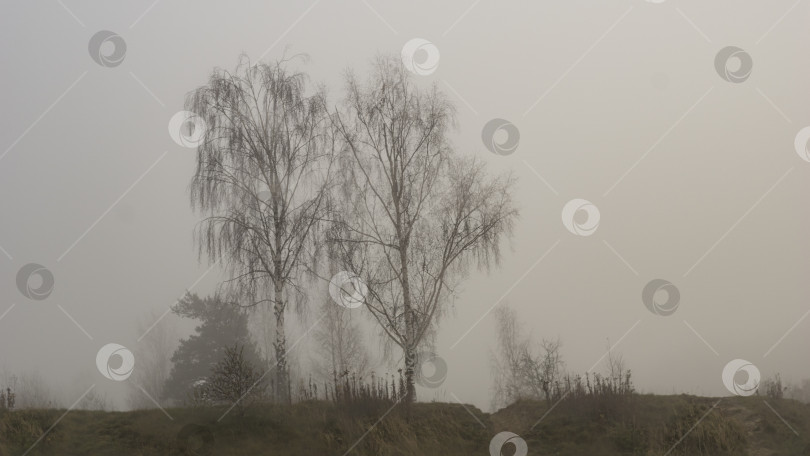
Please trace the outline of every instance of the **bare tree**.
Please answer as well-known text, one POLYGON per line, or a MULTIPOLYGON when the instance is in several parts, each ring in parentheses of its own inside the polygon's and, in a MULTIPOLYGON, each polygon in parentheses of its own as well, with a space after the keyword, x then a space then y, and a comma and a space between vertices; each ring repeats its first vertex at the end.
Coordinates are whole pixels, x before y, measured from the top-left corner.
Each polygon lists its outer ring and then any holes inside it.
POLYGON ((23 372, 19 375, 14 374, 4 368, 0 373, 0 384, 2 388, 9 389, 15 396, 15 409, 40 409, 62 407, 62 402, 57 398, 52 389, 46 381, 44 376, 35 370, 23 372))
POLYGON ((331 234, 331 240, 344 265, 365 282, 369 290, 365 304, 383 331, 404 353, 407 403, 415 400, 414 377, 418 347, 429 339, 455 287, 473 264, 483 268, 498 260, 501 239, 510 233, 517 214, 510 195, 515 180, 510 174, 491 179, 482 161, 456 154, 446 137, 454 119, 454 108, 435 85, 429 89, 418 88, 396 55, 377 59, 370 79, 364 85, 351 74, 347 75, 347 94, 343 111, 335 116, 338 133, 344 144, 340 219, 331 234))
POLYGON ((608 372, 607 374, 612 382, 620 382, 625 376, 627 371, 624 359, 623 354, 619 353, 614 353, 609 340, 607 342, 607 366, 608 372))
POLYGON ((516 311, 503 305, 495 310, 498 339, 498 351, 493 358, 494 370, 494 390, 493 405, 497 407, 525 398, 545 398, 548 402, 560 394, 564 372, 564 363, 560 352, 561 346, 559 339, 543 339, 537 344, 531 338, 522 334, 516 311))
POLYGON ((560 391, 560 381, 562 380, 564 364, 560 352, 561 344, 559 340, 542 339, 536 351, 532 351, 532 347, 527 343, 521 354, 520 372, 532 389, 536 396, 542 395, 547 401, 551 401, 554 396, 560 391))
POLYGON ((607 377, 603 385, 604 390, 611 394, 627 395, 636 392, 632 382, 632 371, 626 367, 626 363, 623 354, 619 353, 614 353, 608 339, 607 344, 607 377))
MULTIPOLYGON (((321 306, 320 313, 325 316, 319 326, 314 332, 319 358, 317 368, 322 380, 331 381, 335 375, 350 373, 362 378, 369 372, 369 353, 364 343, 362 331, 355 312, 354 316, 351 309, 338 305, 329 297, 327 292, 321 306)), ((332 273, 337 272, 333 264, 332 273)))
POLYGON ((516 311, 506 305, 498 307, 495 311, 498 348, 492 357, 493 391, 492 403, 493 407, 505 406, 523 397, 533 397, 534 393, 528 386, 521 374, 523 354, 527 351, 528 341, 521 336, 516 311))
POLYGON ((157 312, 151 310, 137 321, 137 333, 142 338, 136 347, 135 355, 138 365, 128 383, 131 387, 127 399, 128 404, 131 409, 151 408, 155 405, 153 400, 161 402, 164 397, 164 389, 172 367, 171 357, 178 343, 178 336, 170 320, 161 318, 157 312))
POLYGON ((229 291, 248 298, 251 304, 271 303, 275 319, 275 339, 274 343, 276 390, 279 400, 289 401, 289 377, 284 319, 292 295, 299 293, 303 274, 310 264, 306 258, 317 259, 314 235, 326 209, 331 160, 327 117, 322 92, 307 95, 307 77, 302 73, 287 70, 287 61, 253 64, 243 56, 234 72, 215 69, 206 85, 193 92, 187 100, 187 108, 201 117, 207 126, 202 143, 198 146, 197 169, 191 184, 192 205, 206 215, 197 232, 201 253, 216 261, 222 260, 232 276, 225 286, 229 291))

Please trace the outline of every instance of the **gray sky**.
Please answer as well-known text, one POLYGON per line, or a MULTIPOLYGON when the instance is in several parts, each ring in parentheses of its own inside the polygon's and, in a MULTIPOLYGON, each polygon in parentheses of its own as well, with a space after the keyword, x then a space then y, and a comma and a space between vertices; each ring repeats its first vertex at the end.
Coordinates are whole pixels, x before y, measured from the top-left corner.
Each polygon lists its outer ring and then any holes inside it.
MULTIPOLYGON (((516 307, 527 330, 537 337, 561 337, 567 368, 582 373, 603 356, 608 340, 619 345, 641 391, 728 395, 720 378, 724 365, 737 357, 753 362, 765 377, 778 371, 789 380, 810 377, 806 348, 810 339, 808 289, 810 164, 794 150, 794 138, 810 121, 807 105, 810 71, 806 57, 810 4, 788 0, 770 2, 622 1, 495 2, 491 0, 388 2, 375 0, 236 2, 169 1, 116 3, 63 1, 5 3, 0 20, 2 74, 0 150, 0 308, 0 351, 0 366, 15 371, 37 369, 56 387, 80 393, 93 381, 114 394, 117 388, 95 370, 95 352, 110 341, 136 349, 135 321, 151 309, 162 312, 209 268, 198 261, 191 234, 198 217, 189 209, 187 187, 194 165, 194 152, 174 144, 168 133, 168 120, 183 107, 184 94, 203 83, 213 66, 233 68, 241 51, 253 58, 277 59, 287 51, 308 53, 311 79, 328 85, 333 102, 342 95, 342 72, 349 67, 362 74, 376 52, 398 53, 413 37, 431 41, 441 53, 437 69, 419 80, 436 83, 457 103, 459 128, 452 138, 460 153, 481 156, 496 171, 513 170, 520 179, 517 199, 523 216, 499 270, 471 275, 440 331, 437 349, 448 365, 447 381, 437 390, 420 390, 420 399, 459 400, 489 407, 490 355, 495 343, 492 307, 498 302, 516 307), (501 157, 486 150, 480 137, 484 124, 495 117, 509 120, 521 131, 517 152, 501 157), (18 269, 31 262, 45 265, 55 276, 55 288, 47 300, 24 298, 14 284, 18 269), (679 308, 667 318, 652 314, 640 300, 644 285, 656 278, 668 280, 680 290, 679 308), (579 197, 599 207, 600 224, 591 236, 575 236, 562 224, 562 206, 579 197), (104 68, 89 57, 88 41, 99 30, 115 31, 126 43, 126 57, 119 66, 104 68), (723 80, 715 69, 715 55, 728 45, 742 48, 754 61, 750 78, 738 84, 723 80)), ((209 293, 221 278, 215 268, 194 290, 209 293)))

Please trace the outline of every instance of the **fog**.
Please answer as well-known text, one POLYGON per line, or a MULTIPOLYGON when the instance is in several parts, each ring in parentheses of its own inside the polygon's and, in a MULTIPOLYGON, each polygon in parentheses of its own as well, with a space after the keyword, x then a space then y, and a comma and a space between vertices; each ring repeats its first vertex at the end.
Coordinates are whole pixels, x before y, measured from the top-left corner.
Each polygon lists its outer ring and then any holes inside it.
MULTIPOLYGON (((537 338, 560 338, 566 367, 570 372, 600 371, 608 345, 623 355, 639 391, 727 396, 720 373, 729 361, 740 358, 755 364, 764 376, 780 373, 787 381, 810 377, 806 348, 810 340, 808 313, 810 159, 797 153, 793 140, 810 121, 806 100, 810 89, 810 64, 803 58, 809 38, 810 4, 789 0, 767 3, 676 1, 559 2, 423 1, 396 3, 369 0, 232 3, 158 0, 151 2, 6 2, 0 22, 2 72, 0 158, 0 369, 10 373, 39 372, 67 407, 93 383, 124 409, 125 385, 105 379, 96 368, 96 354, 104 344, 117 343, 136 351, 141 334, 136 323, 151 311, 160 317, 188 288, 202 295, 213 293, 226 276, 197 252, 192 233, 201 216, 190 208, 188 186, 195 167, 195 150, 178 146, 168 132, 169 119, 183 108, 186 93, 205 83, 214 66, 232 70, 242 52, 254 60, 273 60, 303 52, 309 59, 299 67, 327 89, 333 106, 343 97, 345 70, 363 74, 378 53, 398 54, 412 38, 428 40, 440 51, 436 70, 417 77, 421 85, 435 83, 455 104, 459 116, 451 138, 458 152, 482 158, 494 172, 513 171, 519 180, 515 200, 522 216, 498 266, 474 272, 461 285, 450 312, 441 321, 435 349, 447 364, 447 379, 437 388, 418 388, 418 400, 461 401, 489 410, 496 339, 493 308, 508 305, 516 310, 525 329, 537 338), (54 288, 46 300, 27 299, 17 288, 17 272, 28 263, 42 264, 54 274, 54 288), (88 54, 88 42, 100 30, 111 30, 127 43, 124 61, 108 68, 98 64, 88 54), (497 156, 485 147, 481 131, 491 119, 506 119, 520 131, 515 153, 497 156), (669 281, 681 294, 675 313, 663 317, 642 303, 642 290, 653 278, 669 281), (753 70, 744 81, 726 81, 714 66, 717 54, 729 45, 739 47, 752 58, 753 70), (563 208, 574 199, 585 199, 598 209, 598 225, 587 237, 568 230, 563 220, 563 208)), ((317 318, 314 308, 291 326, 288 339, 295 342, 317 318)), ((312 355, 307 340, 290 351, 295 364, 305 368, 312 355)), ((194 324, 167 314, 162 321, 186 336, 194 324)), ((373 324, 365 318, 366 342, 376 354, 379 343, 373 324)), ((379 372, 396 368, 400 353, 379 361, 379 372)), ((573 228, 585 223, 580 212, 573 228)))

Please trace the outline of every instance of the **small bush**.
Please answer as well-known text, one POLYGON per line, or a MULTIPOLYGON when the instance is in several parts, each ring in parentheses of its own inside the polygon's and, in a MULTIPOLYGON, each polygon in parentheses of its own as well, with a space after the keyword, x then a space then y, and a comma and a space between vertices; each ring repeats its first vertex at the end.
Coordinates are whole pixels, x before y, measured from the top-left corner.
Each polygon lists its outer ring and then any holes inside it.
POLYGON ((0 410, 14 410, 16 401, 16 395, 8 386, 5 391, 0 388, 0 410))
POLYGON ((760 389, 764 391, 766 396, 771 399, 782 399, 787 388, 787 387, 783 385, 780 374, 777 374, 767 379, 760 384, 760 389))
POLYGON ((224 358, 216 366, 210 379, 205 383, 203 395, 207 395, 213 401, 234 404, 241 408, 254 402, 262 397, 267 387, 264 377, 243 355, 244 347, 236 345, 227 349, 224 358))

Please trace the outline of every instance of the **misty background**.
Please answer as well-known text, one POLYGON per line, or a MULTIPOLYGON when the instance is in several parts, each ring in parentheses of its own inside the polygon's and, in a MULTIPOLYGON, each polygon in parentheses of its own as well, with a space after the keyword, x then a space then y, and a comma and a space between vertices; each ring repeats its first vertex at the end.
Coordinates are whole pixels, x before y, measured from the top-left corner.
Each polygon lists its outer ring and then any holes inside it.
MULTIPOLYGON (((522 216, 499 269, 474 273, 462 285, 452 313, 441 322, 435 350, 448 364, 447 381, 437 390, 418 389, 418 400, 460 400, 487 410, 490 396, 490 361, 495 345, 493 306, 510 304, 535 337, 560 337, 567 370, 583 373, 604 355, 608 343, 616 343, 642 392, 726 395, 720 375, 727 362, 738 357, 755 363, 764 376, 778 372, 788 381, 810 377, 805 350, 810 339, 808 289, 810 163, 800 159, 793 147, 796 132, 809 124, 810 64, 803 58, 809 36, 810 4, 791 0, 763 3, 676 1, 557 2, 473 1, 390 3, 367 0, 234 4, 189 1, 4 3, 0 26, 2 73, 0 88, 0 247, 0 314, 11 308, 0 321, 0 370, 40 373, 68 405, 94 382, 122 407, 125 386, 104 381, 95 367, 95 352, 109 341, 137 350, 137 321, 152 312, 161 315, 210 268, 205 258, 200 264, 191 232, 200 218, 189 206, 188 185, 195 166, 195 152, 173 143, 166 125, 183 106, 185 94, 204 83, 213 67, 232 69, 242 51, 254 60, 306 52, 310 59, 301 69, 328 88, 332 105, 342 97, 344 70, 366 71, 376 53, 397 53, 413 37, 433 42, 442 54, 436 72, 418 79, 438 85, 458 109, 458 128, 451 137, 459 152, 484 158, 494 172, 512 170, 519 179, 516 201, 522 216), (598 206, 602 220, 594 236, 578 237, 565 230, 560 215, 563 205, 573 198, 585 198, 598 206), (47 301, 28 301, 14 285, 18 268, 33 261, 52 270, 56 287, 47 301), (655 277, 671 281, 681 292, 680 308, 670 317, 653 316, 641 302, 641 288, 655 277), (714 55, 728 44, 744 48, 754 59, 753 75, 741 85, 722 80, 714 69, 714 55), (510 156, 492 155, 481 142, 481 128, 492 118, 508 119, 520 129, 520 147, 510 156), (88 56, 88 39, 99 30, 112 30, 127 41, 126 59, 116 68, 102 68, 88 56)), ((212 293, 224 278, 216 266, 193 287, 201 295, 212 293)), ((187 336, 194 324, 169 314, 161 324, 178 325, 178 336, 187 336)), ((290 353, 304 365, 310 355, 304 343, 290 353)), ((297 340, 305 323, 289 329, 288 340, 297 340)), ((367 325, 369 348, 378 346, 372 327, 367 325)))

